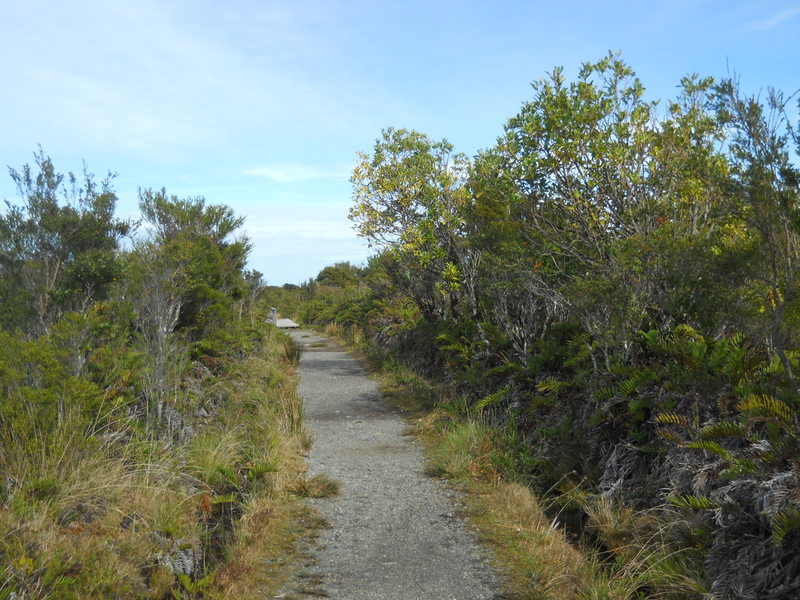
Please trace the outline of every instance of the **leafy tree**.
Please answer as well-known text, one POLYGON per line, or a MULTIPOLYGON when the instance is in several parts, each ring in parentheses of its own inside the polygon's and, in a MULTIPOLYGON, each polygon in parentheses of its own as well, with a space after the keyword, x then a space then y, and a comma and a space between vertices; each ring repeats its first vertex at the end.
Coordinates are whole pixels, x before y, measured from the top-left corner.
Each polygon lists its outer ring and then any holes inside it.
POLYGON ((363 273, 362 269, 347 262, 340 262, 322 269, 316 278, 317 282, 324 285, 328 285, 336 287, 346 287, 352 285, 357 284, 363 273))
POLYGON ((186 357, 185 338, 195 342, 195 349, 202 353, 218 352, 211 342, 214 334, 224 332, 234 319, 234 302, 242 297, 244 289, 244 265, 250 246, 245 238, 231 238, 244 221, 228 207, 221 205, 206 205, 204 198, 179 199, 162 191, 144 190, 140 192, 140 207, 149 236, 138 242, 131 258, 129 297, 136 315, 136 323, 143 340, 148 367, 143 380, 150 422, 161 424, 167 401, 177 397, 180 377, 186 357))
POLYGON ((387 271, 398 286, 407 291, 417 304, 425 317, 431 320, 441 319, 449 310, 458 311, 461 266, 468 259, 464 251, 464 208, 468 203, 465 185, 468 163, 466 157, 454 153, 452 145, 445 140, 434 142, 423 134, 410 130, 388 128, 377 141, 371 155, 361 154, 352 176, 354 205, 348 217, 355 222, 358 233, 382 254, 387 271))
POLYGON ((244 236, 233 237, 244 221, 244 217, 237 217, 230 207, 222 205, 207 205, 203 197, 183 199, 167 195, 164 189, 158 191, 146 190, 140 191, 140 207, 144 221, 149 228, 149 239, 146 252, 158 252, 171 271, 169 278, 182 300, 175 326, 190 331, 198 339, 204 331, 224 326, 225 320, 231 317, 232 302, 242 296, 244 286, 243 281, 245 262, 252 246, 244 236))
POLYGON ((9 169, 22 201, 22 205, 14 205, 7 201, 7 212, 0 217, 0 270, 3 282, 0 286, 1 320, 6 328, 19 327, 33 338, 48 332, 51 325, 64 313, 71 310, 84 310, 94 301, 105 297, 111 284, 122 270, 117 251, 119 240, 131 231, 131 223, 113 217, 117 198, 111 186, 113 175, 109 175, 98 184, 85 167, 81 179, 70 173, 66 177, 56 170, 50 158, 40 149, 35 155, 37 173, 27 164, 20 171, 9 169))
POLYGON ((736 80, 727 79, 718 86, 718 112, 720 120, 731 132, 730 153, 731 172, 727 189, 734 214, 742 220, 748 232, 754 232, 760 246, 758 268, 750 271, 749 284, 763 295, 758 310, 767 318, 766 334, 770 347, 778 355, 791 388, 797 393, 798 389, 792 363, 787 354, 788 346, 797 344, 800 325, 800 296, 797 292, 800 284, 800 171, 792 160, 792 142, 797 143, 797 132, 793 127, 786 110, 788 99, 774 90, 769 91, 766 107, 757 97, 743 97, 736 80))

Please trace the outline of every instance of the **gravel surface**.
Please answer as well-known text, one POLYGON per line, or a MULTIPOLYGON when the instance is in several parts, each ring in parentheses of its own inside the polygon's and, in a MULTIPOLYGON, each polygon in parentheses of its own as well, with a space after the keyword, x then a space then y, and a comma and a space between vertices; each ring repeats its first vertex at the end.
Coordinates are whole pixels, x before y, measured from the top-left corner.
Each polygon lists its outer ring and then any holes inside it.
POLYGON ((309 460, 309 474, 323 473, 339 481, 342 492, 334 498, 312 500, 332 525, 321 533, 314 559, 305 576, 309 588, 299 597, 322 596, 340 600, 477 600, 501 598, 499 578, 488 564, 489 555, 459 515, 458 496, 442 483, 424 476, 422 452, 414 438, 403 433, 406 427, 402 414, 388 404, 354 358, 328 340, 302 330, 291 333, 304 349, 299 367, 301 394, 305 400, 305 424, 315 437, 309 460))

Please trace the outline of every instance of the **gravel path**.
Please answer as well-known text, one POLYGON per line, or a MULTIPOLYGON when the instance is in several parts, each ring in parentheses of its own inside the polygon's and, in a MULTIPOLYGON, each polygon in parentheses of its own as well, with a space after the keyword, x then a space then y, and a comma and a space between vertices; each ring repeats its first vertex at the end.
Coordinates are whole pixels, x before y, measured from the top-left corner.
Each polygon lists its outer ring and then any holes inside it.
POLYGON ((487 551, 479 546, 474 535, 458 515, 458 498, 441 483, 424 476, 422 452, 413 437, 403 435, 406 425, 400 412, 388 406, 375 384, 352 357, 328 340, 304 331, 294 331, 291 336, 305 348, 299 365, 300 391, 305 400, 305 423, 315 436, 309 459, 310 474, 323 473, 341 482, 341 494, 334 498, 312 500, 332 526, 322 532, 308 576, 315 588, 302 597, 326 595, 335 600, 487 600, 501 598, 499 579, 487 562, 487 551))

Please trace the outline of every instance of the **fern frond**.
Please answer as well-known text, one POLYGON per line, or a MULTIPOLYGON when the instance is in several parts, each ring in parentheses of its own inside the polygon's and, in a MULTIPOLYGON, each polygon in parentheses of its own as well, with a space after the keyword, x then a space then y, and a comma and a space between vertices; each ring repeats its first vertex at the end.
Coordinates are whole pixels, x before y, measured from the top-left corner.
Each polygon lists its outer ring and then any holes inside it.
POLYGON ((539 392, 546 393, 558 393, 562 389, 568 385, 568 382, 563 381, 558 379, 554 377, 549 377, 541 381, 536 384, 536 387, 539 392))
POLYGON ((709 360, 711 365, 714 370, 733 377, 742 374, 746 369, 746 361, 748 352, 747 348, 743 346, 744 340, 744 336, 740 333, 736 333, 727 338, 717 341, 714 347, 709 360))
POLYGON ((630 396, 636 393, 636 389, 639 384, 637 377, 632 377, 620 382, 618 388, 621 394, 626 396, 630 396))
POLYGON ((591 349, 584 339, 580 337, 571 341, 568 345, 574 353, 568 360, 564 361, 564 365, 572 367, 580 366, 584 361, 590 357, 591 349))
POLYGON ((679 336, 690 339, 694 341, 705 342, 705 338, 694 328, 687 324, 682 324, 676 326, 672 331, 673 336, 679 336))
POLYGON ((650 408, 651 408, 652 404, 650 400, 646 398, 636 397, 631 399, 628 403, 628 408, 631 414, 637 415, 650 408))
POLYGON ((497 391, 482 398, 474 405, 473 409, 475 412, 479 412, 490 406, 494 406, 500 403, 506 396, 509 390, 509 386, 503 386, 497 391))
POLYGON ((664 412, 657 415, 654 420, 659 424, 665 424, 680 425, 685 427, 689 427, 690 423, 688 418, 673 412, 664 412))
POLYGON ((517 373, 521 372, 525 369, 521 364, 514 362, 508 362, 501 365, 488 369, 485 373, 486 376, 489 377, 508 374, 511 373, 517 373))
POLYGON ((772 521, 772 539, 776 546, 780 545, 785 537, 794 529, 800 528, 800 508, 793 506, 788 506, 779 512, 772 521))
POLYGON ((735 460, 733 464, 727 469, 720 473, 727 479, 734 479, 746 475, 751 475, 759 472, 761 468, 757 462, 748 458, 740 458, 735 460))
POLYGON ((789 425, 793 424, 793 420, 792 409, 784 402, 767 395, 762 394, 758 395, 752 395, 737 404, 737 409, 742 412, 746 412, 775 417, 785 424, 789 425))
POLYGON ((588 425, 591 427, 595 427, 600 425, 606 421, 608 416, 607 411, 601 408, 596 409, 588 419, 588 425))
POLYGON ((694 440, 683 445, 686 447, 700 450, 715 454, 729 461, 733 461, 733 458, 727 450, 715 442, 708 440, 694 440))
POLYGON ((642 341, 649 347, 654 348, 659 344, 659 339, 660 337, 658 329, 654 329, 646 332, 642 331, 638 331, 642 341))
POLYGON ((615 386, 607 386, 600 389, 595 392, 592 397, 592 401, 596 403, 604 402, 612 398, 616 395, 616 390, 615 386))
POLYGON ((677 445, 682 445, 684 440, 676 432, 660 427, 655 430, 658 436, 677 445))
POLYGON ((709 440, 727 437, 733 437, 744 438, 746 434, 744 429, 740 424, 729 421, 722 421, 704 427, 698 431, 698 437, 702 440, 709 440))
POLYGON ((679 508, 689 510, 710 510, 719 508, 718 504, 706 496, 694 495, 684 495, 670 498, 669 497, 668 501, 679 508))
POLYGON ((649 368, 645 368, 637 371, 628 378, 618 384, 618 389, 620 393, 627 396, 631 396, 635 394, 639 386, 653 381, 658 378, 656 372, 649 368))

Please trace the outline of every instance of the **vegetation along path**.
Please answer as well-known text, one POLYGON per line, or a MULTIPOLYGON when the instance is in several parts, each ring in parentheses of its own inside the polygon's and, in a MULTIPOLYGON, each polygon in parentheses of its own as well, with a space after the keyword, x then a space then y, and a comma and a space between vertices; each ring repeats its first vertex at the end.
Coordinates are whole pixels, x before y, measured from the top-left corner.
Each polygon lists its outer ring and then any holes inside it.
POLYGON ((325 594, 337 600, 500 599, 498 577, 487 563, 487 554, 457 513, 458 499, 440 483, 424 476, 422 452, 412 437, 402 435, 406 426, 402 415, 386 403, 373 380, 369 379, 356 360, 329 340, 304 331, 291 334, 304 350, 299 366, 301 394, 305 400, 305 422, 314 435, 314 446, 309 458, 310 475, 322 473, 339 481, 342 490, 337 497, 313 500, 331 524, 320 537, 311 575, 317 585, 314 595, 325 594))

